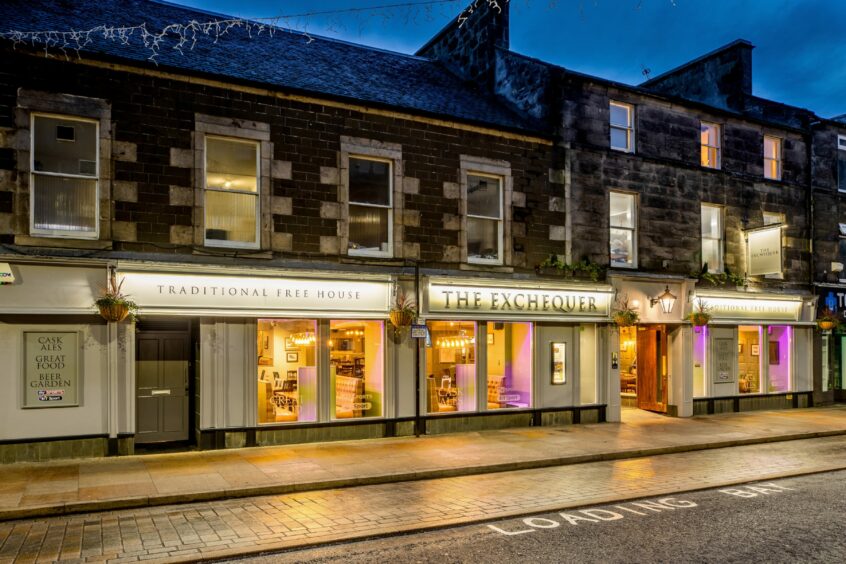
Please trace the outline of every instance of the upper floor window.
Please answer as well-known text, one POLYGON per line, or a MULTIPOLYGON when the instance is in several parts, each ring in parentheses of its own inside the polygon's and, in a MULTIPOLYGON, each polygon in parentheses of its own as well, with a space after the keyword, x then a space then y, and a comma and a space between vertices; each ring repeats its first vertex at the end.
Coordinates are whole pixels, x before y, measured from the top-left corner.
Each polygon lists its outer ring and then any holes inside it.
POLYGON ((392 201, 393 185, 392 162, 387 160, 349 156, 349 223, 348 254, 353 255, 393 257, 392 247, 393 241, 393 205, 392 201))
POLYGON ((636 236, 637 224, 635 195, 616 192, 610 192, 610 230, 609 234, 610 248, 610 266, 633 268, 637 267, 637 256, 636 236))
POLYGON ((701 122, 700 130, 701 150, 701 166, 709 168, 720 169, 721 165, 720 126, 712 123, 701 122))
POLYGON ((764 177, 768 179, 777 180, 781 180, 782 174, 782 139, 772 136, 764 136, 764 177))
POLYGON ((470 172, 467 177, 467 262, 487 264, 503 264, 503 180, 501 176, 485 175, 470 172))
POLYGON ((99 229, 98 187, 99 183, 99 122, 74 117, 40 114, 32 114, 30 234, 37 235, 77 238, 97 238, 99 229))
POLYGON ((838 135, 838 190, 841 192, 846 192, 846 135, 838 135))
POLYGON ((702 267, 707 269, 709 273, 718 273, 723 272, 724 268, 723 258, 724 256, 724 240, 723 211, 722 207, 708 204, 701 204, 701 251, 702 267))
POLYGON ((610 145, 612 149, 630 153, 634 152, 634 108, 632 105, 614 101, 610 101, 610 145))
POLYGON ((260 149, 258 142, 240 139, 207 136, 205 138, 205 206, 205 244, 209 246, 259 248, 259 195, 258 190, 260 149))

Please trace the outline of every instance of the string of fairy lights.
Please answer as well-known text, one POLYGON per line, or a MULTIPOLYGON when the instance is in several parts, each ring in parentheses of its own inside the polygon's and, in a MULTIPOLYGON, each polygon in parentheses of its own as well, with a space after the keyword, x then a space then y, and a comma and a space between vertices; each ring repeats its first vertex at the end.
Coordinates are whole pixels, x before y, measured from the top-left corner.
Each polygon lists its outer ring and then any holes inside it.
MULTIPOLYGON (((0 31, 0 39, 10 40, 15 47, 25 45, 43 49, 48 56, 51 50, 58 51, 68 58, 71 50, 81 57, 81 51, 98 39, 108 40, 124 46, 140 44, 150 53, 149 60, 155 63, 163 48, 169 46, 184 57, 186 51, 193 50, 199 40, 206 37, 218 44, 235 30, 243 30, 249 39, 259 38, 263 35, 271 37, 280 32, 299 33, 308 44, 315 40, 307 31, 308 24, 313 18, 356 14, 385 15, 398 10, 428 10, 436 6, 454 5, 468 0, 419 0, 375 6, 306 12, 301 14, 281 15, 264 18, 229 18, 204 21, 174 22, 152 29, 146 22, 131 26, 112 25, 105 23, 86 29, 52 30, 16 30, 0 31)), ((500 2, 507 3, 511 0, 474 0, 457 15, 459 29, 486 3, 489 8, 502 12, 500 2)))

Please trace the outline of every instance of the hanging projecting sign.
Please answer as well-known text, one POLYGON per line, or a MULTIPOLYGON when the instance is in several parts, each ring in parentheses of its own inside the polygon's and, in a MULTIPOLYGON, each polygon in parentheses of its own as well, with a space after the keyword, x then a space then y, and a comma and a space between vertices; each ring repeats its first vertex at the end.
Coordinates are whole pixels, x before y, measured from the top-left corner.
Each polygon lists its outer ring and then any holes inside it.
POLYGON ((771 274, 777 274, 782 272, 782 230, 780 224, 768 228, 752 231, 747 234, 748 274, 753 276, 771 274))
POLYGON ((78 406, 78 373, 78 332, 24 332, 24 391, 23 408, 36 408, 74 406, 78 406))
POLYGON ((606 317, 609 313, 609 308, 612 296, 612 291, 571 289, 539 288, 524 288, 489 286, 456 285, 431 282, 429 286, 428 299, 428 312, 433 313, 468 313, 494 314, 499 317, 528 316, 606 317))
POLYGON ((123 272, 118 275, 123 282, 122 291, 138 304, 140 313, 170 313, 230 315, 266 314, 279 313, 327 316, 341 312, 352 312, 364 316, 379 317, 388 314, 391 295, 390 281, 372 281, 312 278, 290 278, 262 276, 243 276, 157 272, 123 272))

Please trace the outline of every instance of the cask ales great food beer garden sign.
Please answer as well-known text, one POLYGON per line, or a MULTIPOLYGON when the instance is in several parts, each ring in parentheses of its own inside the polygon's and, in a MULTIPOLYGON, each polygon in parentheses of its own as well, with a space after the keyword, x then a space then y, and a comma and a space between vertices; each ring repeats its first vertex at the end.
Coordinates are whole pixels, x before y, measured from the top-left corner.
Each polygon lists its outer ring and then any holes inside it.
POLYGON ((24 408, 62 407, 79 405, 78 397, 79 383, 79 336, 77 332, 24 332, 24 408))

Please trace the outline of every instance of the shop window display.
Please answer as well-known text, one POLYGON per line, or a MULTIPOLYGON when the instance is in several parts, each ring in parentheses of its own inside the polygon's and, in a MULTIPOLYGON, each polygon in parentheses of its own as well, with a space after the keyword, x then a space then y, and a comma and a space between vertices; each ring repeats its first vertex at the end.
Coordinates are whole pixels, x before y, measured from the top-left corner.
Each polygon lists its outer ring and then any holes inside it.
POLYGON ((743 394, 752 393, 761 393, 761 377, 762 373, 761 366, 761 326, 739 326, 738 331, 738 379, 739 393, 743 394))
POLYGON ((258 420, 259 424, 293 422, 313 422, 317 420, 317 321, 311 320, 260 319, 258 323, 257 340, 258 368, 258 420))
POLYGON ((532 358, 532 324, 523 322, 488 322, 486 342, 487 354, 487 409, 526 408, 531 406, 532 358))
POLYGON ((792 326, 769 326, 767 330, 768 336, 768 358, 769 392, 773 393, 786 392, 790 390, 790 370, 791 360, 790 355, 792 348, 792 326))
POLYGON ((694 327, 693 344, 693 397, 703 397, 708 395, 707 360, 708 362, 708 343, 709 331, 707 326, 702 326, 698 327, 694 327))
POLYGON ((383 416, 384 370, 384 324, 380 321, 332 320, 330 324, 330 337, 329 341, 332 387, 333 418, 338 419, 347 419, 383 416))
POLYGON ((637 368, 636 339, 636 327, 619 327, 620 351, 620 385, 621 393, 635 395, 637 392, 637 368))
POLYGON ((427 323, 431 339, 431 347, 427 349, 426 360, 426 383, 427 413, 435 413, 463 412, 476 410, 476 324, 472 322, 444 321, 431 321, 427 323))

